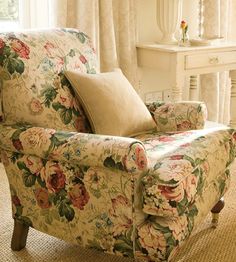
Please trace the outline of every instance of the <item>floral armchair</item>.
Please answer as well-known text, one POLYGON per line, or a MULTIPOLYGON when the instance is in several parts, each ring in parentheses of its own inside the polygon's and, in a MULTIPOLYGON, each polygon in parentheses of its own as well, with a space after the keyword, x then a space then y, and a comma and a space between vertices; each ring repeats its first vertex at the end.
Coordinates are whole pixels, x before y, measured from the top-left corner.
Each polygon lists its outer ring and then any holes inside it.
POLYGON ((87 247, 92 247, 107 253, 153 261, 164 261, 172 258, 178 248, 211 210, 216 214, 220 212, 222 205, 219 201, 229 186, 230 175, 229 167, 235 157, 236 149, 236 134, 234 130, 226 128, 203 129, 207 110, 202 102, 183 102, 171 104, 154 103, 147 105, 157 125, 157 131, 140 135, 133 138, 97 135, 91 133, 90 126, 81 106, 76 99, 72 87, 63 74, 64 70, 73 69, 89 73, 98 72, 95 52, 87 35, 82 32, 70 29, 51 30, 4 34, 0 34, 0 72, 3 115, 3 122, 0 126, 0 138, 1 156, 9 181, 12 200, 13 219, 15 223, 12 241, 12 250, 19 250, 25 247, 28 229, 31 227, 65 240, 87 247))

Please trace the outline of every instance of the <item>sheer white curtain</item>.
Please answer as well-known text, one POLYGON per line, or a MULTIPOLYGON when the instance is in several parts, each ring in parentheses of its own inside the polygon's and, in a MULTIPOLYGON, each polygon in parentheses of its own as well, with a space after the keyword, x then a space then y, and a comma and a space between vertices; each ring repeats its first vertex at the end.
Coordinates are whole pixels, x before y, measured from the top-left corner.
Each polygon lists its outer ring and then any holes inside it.
POLYGON ((231 40, 236 41, 236 31, 235 27, 236 21, 236 0, 230 0, 230 19, 229 36, 229 40, 231 40))
POLYGON ((100 67, 101 71, 110 71, 119 66, 133 85, 137 87, 137 69, 135 41, 136 34, 135 29, 135 0, 22 0, 25 17, 23 20, 24 27, 32 28, 33 27, 65 27, 78 28, 88 34, 92 39, 97 51, 100 63, 100 67))
MULTIPOLYGON (((230 98, 231 84, 228 71, 223 73, 201 75, 201 87, 200 98, 207 104, 209 120, 220 122, 228 125, 230 118, 230 98)), ((223 36, 227 39, 232 39, 234 37, 232 27, 236 21, 236 0, 204 0, 204 9, 203 14, 204 18, 203 27, 204 35, 202 36, 208 37, 223 36)))
POLYGON ((98 52, 100 63, 101 71, 111 71, 116 67, 120 67, 131 82, 136 86, 136 78, 137 70, 135 40, 135 0, 74 0, 51 0, 53 13, 51 15, 53 18, 52 24, 55 26, 77 27, 86 32, 91 36, 98 52))
POLYGON ((47 0, 19 0, 20 12, 20 26, 23 28, 36 28, 40 27, 41 28, 48 27, 50 26, 49 5, 49 1, 47 0))

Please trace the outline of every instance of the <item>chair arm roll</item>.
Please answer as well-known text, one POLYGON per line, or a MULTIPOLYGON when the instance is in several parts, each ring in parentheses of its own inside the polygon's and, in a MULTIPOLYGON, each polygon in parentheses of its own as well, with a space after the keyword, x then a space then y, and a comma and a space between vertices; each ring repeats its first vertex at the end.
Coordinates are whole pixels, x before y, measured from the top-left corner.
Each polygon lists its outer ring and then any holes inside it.
POLYGON ((37 156, 44 159, 64 162, 68 162, 73 165, 94 166, 104 167, 117 169, 128 172, 142 172, 147 169, 148 163, 145 149, 142 143, 138 140, 131 138, 83 133, 63 131, 59 131, 52 129, 39 127, 12 125, 13 126, 0 125, 0 147, 4 150, 37 156))
POLYGON ((157 125, 158 130, 163 132, 176 131, 183 131, 192 130, 203 129, 207 118, 207 110, 206 106, 203 102, 187 101, 183 101, 179 102, 171 103, 155 102, 147 105, 147 106, 153 117, 157 125))

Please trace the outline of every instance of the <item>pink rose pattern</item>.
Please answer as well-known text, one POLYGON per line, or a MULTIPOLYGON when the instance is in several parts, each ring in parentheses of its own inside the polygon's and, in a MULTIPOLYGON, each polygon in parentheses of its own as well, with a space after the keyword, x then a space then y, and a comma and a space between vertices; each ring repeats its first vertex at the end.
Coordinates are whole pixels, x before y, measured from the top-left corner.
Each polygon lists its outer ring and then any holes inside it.
POLYGON ((30 111, 35 114, 39 114, 44 110, 41 102, 39 102, 41 101, 35 98, 33 98, 30 104, 30 111))
POLYGON ((45 49, 48 56, 50 57, 54 57, 53 52, 56 48, 56 45, 55 47, 54 43, 47 41, 45 45, 44 46, 45 49))
POLYGON ((164 257, 161 255, 166 253, 167 246, 167 242, 166 239, 161 231, 159 231, 155 230, 155 228, 152 223, 148 222, 146 223, 138 229, 138 237, 141 246, 146 249, 147 252, 151 254, 151 255, 156 253, 158 254, 158 258, 162 258, 164 261, 164 257))
POLYGON ((90 197, 84 185, 80 184, 75 184, 77 185, 74 185, 70 192, 68 194, 73 206, 79 208, 77 209, 83 210, 85 206, 88 202, 90 197))
POLYGON ((161 133, 158 135, 152 134, 136 137, 143 142, 146 149, 151 158, 153 154, 160 157, 159 163, 154 163, 153 169, 142 179, 144 201, 143 206, 143 211, 148 214, 162 216, 179 216, 184 214, 187 210, 203 192, 204 185, 211 182, 209 163, 212 157, 212 149, 214 145, 214 152, 218 147, 218 152, 225 152, 222 154, 230 156, 223 159, 221 163, 221 170, 219 172, 223 171, 233 160, 235 155, 235 149, 232 150, 232 146, 235 147, 234 137, 236 132, 228 131, 232 133, 229 140, 223 135, 224 131, 220 134, 215 134, 207 135, 202 131, 172 132, 164 135, 161 133), (209 142, 206 144, 205 136, 209 142))
POLYGON ((133 219, 131 215, 131 213, 127 212, 127 208, 130 209, 131 205, 131 204, 127 198, 122 195, 118 195, 116 198, 112 199, 111 198, 112 203, 112 207, 110 210, 110 212, 114 226, 113 233, 114 236, 121 235, 126 232, 130 229, 132 228, 133 223, 133 219))
POLYGON ((51 162, 48 162, 41 172, 41 175, 43 179, 46 183, 46 185, 50 193, 51 192, 58 193, 62 189, 66 186, 65 185, 66 178, 61 167, 58 163, 54 162, 50 163, 51 162))
POLYGON ((166 104, 162 102, 155 102, 148 105, 147 106, 157 124, 157 128, 161 131, 184 131, 189 130, 200 129, 204 128, 204 124, 207 117, 207 112, 206 107, 203 103, 193 102, 170 103, 166 104))
POLYGON ((87 58, 86 60, 85 56, 81 55, 80 56, 79 58, 82 63, 85 64, 87 63, 87 58))
POLYGON ((135 161, 139 169, 140 170, 144 170, 144 169, 147 165, 147 158, 144 150, 140 147, 136 147, 135 152, 135 161))
POLYGON ((37 176, 39 175, 41 170, 42 170, 43 166, 42 158, 41 160, 40 158, 33 156, 27 156, 26 155, 25 160, 24 162, 26 166, 30 171, 31 173, 36 175, 37 176))
POLYGON ((44 188, 40 188, 35 190, 35 196, 37 201, 37 205, 38 204, 40 208, 45 209, 47 209, 51 207, 51 203, 49 201, 49 196, 48 191, 44 188))
POLYGON ((29 59, 30 50, 28 46, 20 40, 16 38, 14 38, 11 40, 11 44, 10 44, 12 48, 20 57, 25 59, 29 59))
POLYGON ((65 185, 65 175, 59 170, 57 170, 54 174, 53 173, 47 181, 48 189, 54 192, 59 192, 65 185))
MULTIPOLYGON (((74 152, 70 153, 63 145, 73 138, 78 142, 78 134, 72 133, 55 132, 55 130, 29 127, 23 128, 22 126, 14 131, 5 130, 4 137, 8 137, 11 142, 12 149, 2 153, 4 165, 20 170, 22 177, 22 186, 32 190, 34 199, 31 199, 39 209, 49 215, 48 222, 52 219, 50 214, 57 212, 58 217, 71 223, 81 219, 81 215, 91 211, 88 224, 94 222, 93 231, 95 237, 104 251, 112 253, 121 253, 125 256, 134 256, 132 236, 136 234, 135 249, 135 256, 149 261, 166 260, 171 252, 188 237, 193 228, 195 219, 198 215, 198 209, 195 198, 201 196, 204 183, 208 183, 206 179, 210 176, 212 158, 208 158, 208 154, 215 148, 219 147, 222 157, 220 165, 224 168, 223 161, 226 167, 232 162, 236 154, 236 148, 235 131, 229 129, 207 134, 202 131, 180 132, 163 135, 162 133, 148 134, 139 137, 143 144, 131 145, 132 151, 129 156, 126 152, 117 157, 121 162, 117 162, 110 156, 105 158, 102 151, 100 157, 104 157, 104 167, 111 168, 111 174, 106 176, 102 168, 82 167, 77 167, 69 160, 74 152), (133 196, 125 187, 130 181, 130 173, 133 167, 132 160, 136 167, 136 172, 143 172, 143 168, 147 166, 143 145, 146 149, 147 155, 151 158, 153 152, 159 154, 160 160, 149 163, 151 169, 141 180, 143 192, 143 211, 151 216, 145 222, 137 225, 136 229, 132 228, 137 218, 132 213, 133 196), (48 147, 51 151, 61 146, 60 156, 65 156, 64 161, 60 162, 49 160, 54 154, 50 154, 44 159, 20 153, 10 153, 11 150, 20 152, 37 147, 46 152, 48 147), (96 201, 100 203, 106 193, 108 197, 101 211, 96 211, 93 206, 96 201), (124 181, 119 180, 120 175, 115 172, 125 172, 124 181), (110 180, 119 177, 115 184, 111 187, 110 180), (160 216, 167 216, 172 218, 168 220, 160 216), (204 145, 205 151, 199 151, 204 145)), ((11 185, 14 217, 22 220, 26 223, 32 224, 31 217, 24 212, 27 201, 21 194, 17 194, 17 185, 11 185)), ((215 180, 219 193, 219 198, 227 189, 228 185, 226 181, 229 175, 227 170, 225 176, 215 180)), ((134 189, 132 182, 130 186, 131 193, 134 189)), ((80 142, 75 148, 82 148, 80 142)))
MULTIPOLYGON (((25 143, 31 135, 32 127, 20 128, 14 132, 4 129, 9 139, 13 141, 11 150, 1 152, 6 170, 9 165, 10 169, 18 169, 22 178, 22 187, 33 192, 33 199, 28 200, 20 193, 22 189, 18 190, 19 185, 12 180, 11 188, 14 217, 33 226, 31 215, 27 213, 27 200, 37 206, 39 211, 47 215, 44 223, 49 224, 53 221, 52 214, 57 217, 57 220, 67 221, 76 225, 81 218, 81 214, 86 214, 88 219, 88 225, 93 225, 94 238, 104 251, 112 253, 117 253, 132 257, 135 256, 150 261, 167 260, 168 256, 187 238, 193 229, 195 219, 198 215, 198 207, 195 203, 197 196, 201 196, 202 185, 207 182, 202 178, 209 175, 211 162, 207 158, 206 152, 211 152, 212 146, 219 146, 219 150, 227 151, 222 160, 227 165, 235 159, 236 149, 235 131, 231 129, 209 134, 206 141, 204 133, 194 131, 168 134, 172 139, 165 138, 163 134, 159 134, 160 140, 157 144, 158 134, 145 135, 141 139, 144 146, 148 145, 147 154, 151 154, 155 148, 155 153, 165 152, 167 147, 179 145, 178 150, 170 152, 155 163, 151 163, 153 169, 142 178, 144 208, 144 212, 151 215, 145 221, 143 220, 133 228, 139 216, 134 216, 132 204, 133 200, 137 196, 133 194, 133 184, 126 172, 121 181, 117 172, 124 172, 129 166, 130 159, 127 154, 118 157, 122 162, 115 163, 113 158, 108 158, 109 162, 103 162, 106 168, 112 167, 110 174, 104 174, 104 168, 85 167, 74 165, 70 161, 70 152, 64 149, 61 153, 65 155, 66 161, 59 162, 32 156, 9 151, 18 149, 25 150, 37 144, 38 139, 30 139, 30 143, 25 143), (189 151, 192 146, 181 147, 182 144, 187 145, 186 139, 192 140, 195 139, 195 150, 199 150, 204 144, 207 151, 198 154, 198 158, 192 158, 197 153, 189 151), (96 210, 94 203, 103 201, 106 193, 108 197, 100 210, 96 210), (171 219, 162 219, 161 215, 168 215, 171 219), (135 234, 135 255, 133 249, 134 244, 132 238, 135 234), (117 178, 116 182, 111 186, 111 179, 117 178), (94 189, 99 190, 99 194, 94 195, 94 189), (174 176, 170 170, 175 171, 174 176), (165 171, 167 176, 162 176, 165 171), (130 185, 127 191, 126 185, 130 185), (123 162, 127 163, 122 167, 123 162), (209 140, 209 145, 205 143, 209 140), (158 173, 162 170, 162 175, 158 173)), ((46 146, 52 149, 68 142, 68 133, 49 131, 47 136, 39 127, 39 133, 45 140, 43 146, 44 151, 46 146)), ((142 146, 138 143, 133 149, 132 156, 140 173, 145 162, 142 146)), ((227 189, 228 170, 224 176, 215 181, 219 192, 219 198, 227 189)), ((45 219, 43 214, 39 219, 45 219)), ((69 133, 73 138, 74 133, 69 133)))
MULTIPOLYGON (((93 168, 88 165, 79 167, 70 160, 72 156, 70 151, 62 150, 60 162, 50 160, 51 152, 67 142, 73 134, 60 132, 58 134, 51 130, 45 133, 43 129, 25 128, 21 126, 13 132, 7 132, 9 137, 9 145, 3 158, 5 166, 18 171, 22 175, 18 182, 11 180, 11 189, 14 217, 30 225, 32 217, 27 211, 33 204, 39 212, 39 218, 34 218, 36 222, 44 219, 43 213, 48 215, 44 222, 50 234, 50 224, 56 216, 55 220, 77 224, 83 214, 87 215, 87 223, 93 225, 94 239, 90 239, 90 245, 98 247, 107 252, 133 257, 133 248, 135 244, 135 255, 150 261, 166 260, 173 250, 189 235, 193 228, 194 221, 198 214, 198 210, 195 204, 196 197, 201 195, 203 186, 206 182, 203 178, 209 174, 209 161, 203 151, 199 150, 200 157, 192 158, 197 154, 191 152, 188 139, 192 142, 195 138, 195 148, 198 149, 205 145, 207 153, 211 151, 211 145, 217 146, 220 142, 226 152, 224 161, 226 168, 232 162, 236 154, 235 142, 236 136, 233 130, 226 131, 209 145, 202 144, 205 134, 196 136, 194 132, 183 132, 164 135, 154 134, 146 139, 141 139, 150 158, 153 152, 160 156, 159 160, 150 164, 149 173, 145 175, 141 182, 143 187, 144 212, 152 215, 134 229, 136 217, 133 212, 132 202, 136 196, 133 191, 135 176, 131 172, 140 172, 146 169, 148 165, 145 150, 139 145, 134 147, 132 154, 132 161, 127 155, 121 154, 116 157, 108 156, 103 162, 104 167, 100 168, 103 179, 107 186, 100 186, 96 201, 91 188, 99 188, 97 179, 86 181, 86 176, 93 168), (96 210, 92 204, 107 199, 102 210, 96 210), (157 219, 156 215, 160 216, 171 213, 173 218, 164 224, 165 219, 157 219), (110 182, 126 172, 124 176, 110 187, 110 182), (21 193, 25 189, 33 195, 33 199, 21 193), (39 152, 42 158, 30 156, 39 152), (30 153, 24 155, 24 151, 31 149, 30 153), (109 175, 103 170, 112 170, 109 175), (163 164, 169 161, 173 164, 169 165, 163 164), (165 156, 160 152, 169 152, 165 156), (136 236, 135 243, 132 236, 136 236), (164 170, 167 175, 163 177, 164 170)), ((174 119, 176 131, 198 128, 204 124, 204 109, 202 105, 190 107, 190 110, 183 110, 177 115, 181 118, 176 118, 179 107, 170 105, 160 108, 160 118, 155 118, 160 128, 167 128, 172 127, 171 119, 174 119)), ((24 61, 30 59, 30 48, 18 38, 9 38, 7 43, 15 54, 24 61)), ((52 97, 47 97, 47 103, 60 113, 63 105, 63 111, 77 108, 74 101, 70 102, 52 92, 52 97)), ((44 48, 47 58, 54 58, 56 47, 52 42, 45 42, 44 48)), ((225 178, 215 182, 221 196, 227 188, 226 179, 230 174, 226 171, 225 178)), ((35 113, 40 113, 45 96, 36 101, 32 101, 31 110, 35 113)), ((87 58, 81 53, 77 67, 86 66, 90 70, 87 58)), ((61 70, 65 63, 60 57, 56 57, 56 71, 61 70)), ((79 38, 82 43, 87 39, 84 34, 71 30, 71 34, 79 38)), ((56 90, 61 86, 65 85, 65 79, 59 79, 60 81, 54 83, 56 90)), ((5 39, 0 39, 0 55, 6 44, 5 39)), ((78 142, 76 154, 80 155, 80 149, 86 145, 78 142)), ((79 242, 81 230, 74 227, 74 231, 79 233, 75 241, 79 242)), ((82 117, 77 114, 78 123, 76 125, 81 126, 82 117)), ((17 73, 22 74, 23 69, 18 66, 17 73)), ((58 35, 64 35, 64 31, 58 30, 58 35)), ((70 234, 71 227, 63 233, 70 234)), ((69 54, 70 58, 74 56, 73 50, 69 54)), ((155 105, 151 105, 154 113, 156 109, 155 105)), ((105 154, 101 151, 101 158, 105 154)))
POLYGON ((71 70, 78 69, 83 72, 92 73, 96 73, 97 62, 94 50, 90 47, 91 42, 88 36, 77 30, 58 29, 41 31, 37 36, 31 32, 26 34, 18 33, 0 34, 0 54, 2 58, 0 62, 5 74, 9 76, 9 83, 11 92, 18 93, 15 89, 14 81, 11 77, 11 75, 18 73, 18 79, 28 88, 28 82, 34 82, 28 90, 33 94, 25 97, 20 94, 18 100, 19 106, 26 105, 30 109, 23 113, 21 117, 14 115, 10 107, 5 109, 6 120, 13 123, 16 122, 32 122, 34 115, 40 115, 40 118, 35 117, 33 124, 36 126, 52 126, 53 123, 58 123, 54 127, 58 129, 82 132, 91 132, 87 119, 79 103, 75 98, 75 95, 69 82, 65 77, 63 73, 64 69, 71 70), (55 77, 59 80, 55 84, 55 77), (68 45, 64 46, 66 41, 68 45), (43 121, 43 114, 45 117, 43 121))

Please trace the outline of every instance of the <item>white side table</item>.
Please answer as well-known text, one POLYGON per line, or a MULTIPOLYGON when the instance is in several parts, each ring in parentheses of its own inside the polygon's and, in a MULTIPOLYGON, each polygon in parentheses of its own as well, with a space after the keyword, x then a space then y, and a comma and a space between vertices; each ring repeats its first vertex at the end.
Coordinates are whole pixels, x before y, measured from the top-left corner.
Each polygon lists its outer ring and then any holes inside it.
POLYGON ((197 75, 226 71, 230 71, 231 81, 232 85, 231 92, 231 117, 230 126, 236 127, 236 43, 223 43, 219 46, 209 46, 187 47, 182 47, 166 45, 152 44, 138 44, 137 46, 138 66, 153 69, 157 71, 166 71, 170 80, 172 92, 172 101, 180 101, 183 97, 183 93, 185 82, 185 78, 186 76, 190 77, 190 85, 189 96, 192 100, 196 97, 197 85, 197 75))

